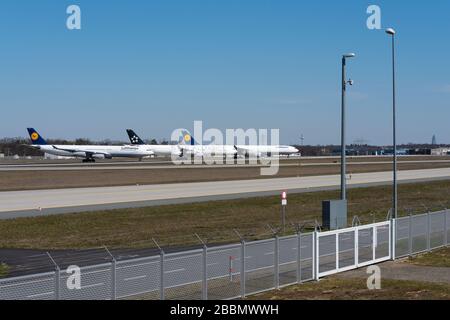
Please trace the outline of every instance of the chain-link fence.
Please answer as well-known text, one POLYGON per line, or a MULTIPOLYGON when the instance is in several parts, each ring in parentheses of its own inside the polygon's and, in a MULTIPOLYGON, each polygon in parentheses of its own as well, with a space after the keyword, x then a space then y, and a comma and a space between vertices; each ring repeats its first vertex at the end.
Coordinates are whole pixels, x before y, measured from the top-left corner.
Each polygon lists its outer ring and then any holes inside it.
POLYGON ((160 248, 160 254, 149 257, 117 261, 110 252, 109 262, 88 266, 60 266, 52 259, 55 266, 55 271, 0 280, 0 300, 28 299, 190 299, 237 299, 252 294, 307 281, 331 274, 383 261, 394 257, 402 257, 448 245, 450 230, 450 211, 440 211, 427 214, 399 218, 395 220, 357 226, 334 231, 306 233, 248 242, 243 239, 240 243, 209 247, 205 245, 199 249, 170 253, 166 253, 160 248), (391 239, 396 239, 393 247, 391 239))
POLYGON ((409 215, 409 216, 396 219, 395 224, 396 225, 395 232, 395 257, 399 258, 428 251, 445 246, 449 245, 450 225, 450 210, 443 210, 441 211, 417 215, 409 215))

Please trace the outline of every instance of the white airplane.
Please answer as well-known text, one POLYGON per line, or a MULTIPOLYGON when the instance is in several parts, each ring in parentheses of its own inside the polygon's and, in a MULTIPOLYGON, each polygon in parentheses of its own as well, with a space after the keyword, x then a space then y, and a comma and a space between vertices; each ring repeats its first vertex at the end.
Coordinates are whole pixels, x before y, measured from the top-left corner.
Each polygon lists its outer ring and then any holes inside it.
POLYGON ((159 156, 170 156, 174 155, 179 157, 183 157, 183 152, 182 148, 178 145, 163 145, 151 144, 147 144, 131 129, 126 129, 127 133, 129 137, 130 141, 133 146, 139 146, 142 148, 159 156))
POLYGON ((255 157, 270 156, 274 154, 283 155, 299 154, 299 150, 293 146, 273 145, 216 145, 212 144, 206 145, 198 145, 190 134, 186 131, 182 131, 184 144, 178 145, 165 146, 161 145, 146 145, 133 130, 127 128, 127 130, 131 143, 135 145, 142 145, 160 155, 171 155, 175 154, 181 157, 186 154, 194 155, 198 157, 211 156, 221 156, 225 158, 232 157, 236 158, 239 157, 255 157))
POLYGON ((206 145, 202 146, 196 145, 197 146, 191 145, 191 136, 186 132, 182 132, 184 141, 181 142, 184 144, 172 145, 161 145, 145 144, 143 140, 131 129, 127 129, 127 131, 131 144, 136 145, 140 145, 144 147, 148 150, 155 152, 155 154, 163 156, 175 156, 180 158, 186 155, 194 155, 199 157, 203 157, 203 155, 225 155, 229 157, 234 157, 238 154, 234 146, 218 145, 206 145))
POLYGON ((95 159, 110 159, 117 157, 137 158, 141 159, 154 155, 154 152, 150 151, 140 146, 132 145, 115 146, 99 145, 49 145, 45 140, 34 128, 27 128, 29 134, 32 142, 31 147, 41 150, 43 152, 54 155, 61 156, 83 158, 83 162, 95 162, 95 159))
POLYGON ((234 158, 241 157, 249 158, 250 157, 258 158, 263 157, 270 157, 273 155, 287 155, 298 154, 299 150, 293 146, 275 145, 216 145, 212 144, 206 145, 201 145, 197 144, 193 137, 187 132, 183 130, 184 141, 191 144, 184 147, 187 151, 195 154, 199 156, 210 155, 222 156, 226 157, 233 156, 234 158))

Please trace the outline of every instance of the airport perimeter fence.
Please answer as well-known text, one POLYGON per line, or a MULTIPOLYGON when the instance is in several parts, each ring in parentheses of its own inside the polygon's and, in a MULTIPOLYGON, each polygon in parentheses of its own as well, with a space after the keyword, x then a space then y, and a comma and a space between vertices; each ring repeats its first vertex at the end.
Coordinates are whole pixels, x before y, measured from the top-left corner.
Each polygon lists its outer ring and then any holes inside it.
POLYGON ((262 240, 225 245, 172 253, 165 253, 162 249, 160 255, 142 258, 117 261, 111 255, 111 262, 79 268, 79 278, 68 269, 62 270, 56 265, 56 271, 0 280, 0 299, 52 299, 171 299, 184 300, 207 299, 237 299, 249 295, 317 279, 333 274, 393 259, 431 250, 440 247, 447 246, 450 233, 450 210, 436 212, 406 217, 365 225, 359 225, 339 230, 292 235, 262 240))

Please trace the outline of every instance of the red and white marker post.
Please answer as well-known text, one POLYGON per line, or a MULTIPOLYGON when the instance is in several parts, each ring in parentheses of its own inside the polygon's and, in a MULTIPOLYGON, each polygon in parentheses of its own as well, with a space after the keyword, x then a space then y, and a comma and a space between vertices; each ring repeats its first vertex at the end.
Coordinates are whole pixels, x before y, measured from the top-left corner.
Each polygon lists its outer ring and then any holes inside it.
POLYGON ((282 227, 283 233, 285 232, 286 216, 287 197, 287 191, 283 191, 281 194, 281 198, 282 212, 282 227))

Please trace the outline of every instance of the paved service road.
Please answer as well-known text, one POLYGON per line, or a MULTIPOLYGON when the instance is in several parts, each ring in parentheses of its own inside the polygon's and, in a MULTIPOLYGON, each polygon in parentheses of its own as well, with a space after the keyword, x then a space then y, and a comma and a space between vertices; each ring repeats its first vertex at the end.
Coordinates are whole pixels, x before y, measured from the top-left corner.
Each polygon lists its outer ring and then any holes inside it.
MULTIPOLYGON (((271 194, 275 194, 282 190, 288 190, 292 192, 303 192, 307 190, 325 190, 337 187, 340 183, 339 175, 320 176, 229 181, 168 184, 129 186, 84 188, 0 192, 0 219, 28 216, 39 216, 39 215, 121 208, 161 204, 237 198, 271 194)), ((450 168, 399 171, 398 181, 412 181, 442 179, 450 179, 450 168)), ((348 177, 349 186, 359 186, 383 184, 392 182, 392 172, 361 173, 355 174, 348 177)))

